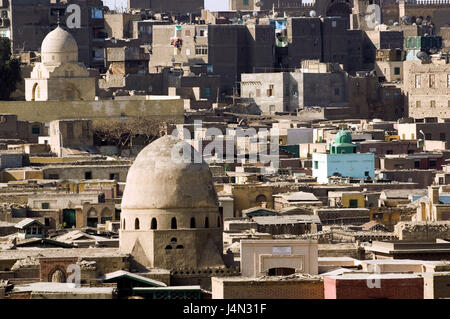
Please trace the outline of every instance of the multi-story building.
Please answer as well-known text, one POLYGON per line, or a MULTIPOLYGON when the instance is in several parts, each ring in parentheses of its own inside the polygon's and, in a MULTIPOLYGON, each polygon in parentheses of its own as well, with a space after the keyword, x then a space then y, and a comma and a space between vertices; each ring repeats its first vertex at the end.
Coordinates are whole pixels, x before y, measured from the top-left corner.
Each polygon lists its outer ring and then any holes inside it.
POLYGON ((416 118, 436 117, 441 118, 450 118, 450 65, 447 59, 433 59, 428 63, 422 63, 422 61, 404 61, 404 90, 407 96, 407 101, 409 117, 416 118))
POLYGON ((99 66, 103 66, 103 40, 105 36, 104 32, 103 3, 101 0, 68 0, 61 1, 49 0, 2 0, 0 3, 0 15, 2 19, 0 26, 0 36, 11 38, 13 53, 19 53, 25 51, 39 51, 42 42, 45 36, 59 24, 64 27, 68 27, 79 45, 79 53, 80 61, 91 67, 99 66), (77 5, 80 11, 75 7, 70 5, 77 5))
POLYGON ((129 9, 133 8, 136 9, 150 9, 156 12, 163 12, 173 14, 184 14, 189 13, 200 14, 202 9, 204 8, 204 0, 128 0, 127 3, 129 9))
POLYGON ((198 65, 208 65, 208 72, 221 75, 222 90, 231 91, 240 79, 242 73, 254 72, 255 70, 267 67, 272 67, 273 63, 274 31, 273 26, 269 25, 161 25, 153 27, 153 39, 152 54, 150 60, 150 72, 158 71, 163 67, 181 66, 185 73, 191 72, 191 67, 198 65))
POLYGON ((342 70, 338 65, 332 64, 318 63, 318 61, 303 61, 303 68, 293 72, 263 73, 257 73, 243 74, 241 84, 241 97, 252 99, 256 103, 263 113, 285 112, 294 113, 299 109, 315 106, 345 106, 348 102, 348 98, 346 93, 347 87, 347 73, 342 70))

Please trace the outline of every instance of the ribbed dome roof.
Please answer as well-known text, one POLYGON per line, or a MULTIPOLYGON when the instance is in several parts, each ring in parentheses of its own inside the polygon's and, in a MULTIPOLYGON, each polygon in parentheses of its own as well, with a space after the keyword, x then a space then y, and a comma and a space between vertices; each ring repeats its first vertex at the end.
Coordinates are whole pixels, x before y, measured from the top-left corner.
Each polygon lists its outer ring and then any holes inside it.
POLYGON ((74 37, 67 31, 59 26, 49 33, 47 35, 44 39, 41 46, 41 54, 44 60, 50 61, 55 60, 51 58, 52 55, 57 57, 58 62, 60 57, 62 60, 71 61, 78 61, 78 46, 76 41, 74 37))
POLYGON ((342 129, 336 134, 335 139, 335 143, 338 144, 352 144, 352 138, 351 133, 348 132, 343 129, 342 129))
POLYGON ((129 170, 122 201, 122 210, 131 209, 173 209, 218 208, 218 200, 209 166, 206 162, 196 163, 192 161, 181 161, 180 151, 182 144, 201 159, 201 155, 185 142, 171 136, 165 136, 152 143, 142 150, 129 170))

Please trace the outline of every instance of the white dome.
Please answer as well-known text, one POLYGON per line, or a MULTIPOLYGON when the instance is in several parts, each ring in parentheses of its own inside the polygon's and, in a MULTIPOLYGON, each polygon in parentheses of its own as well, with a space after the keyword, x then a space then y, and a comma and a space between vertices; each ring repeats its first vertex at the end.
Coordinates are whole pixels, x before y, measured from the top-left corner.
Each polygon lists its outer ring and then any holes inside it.
POLYGON ((58 26, 58 27, 49 33, 47 35, 44 39, 41 46, 41 59, 43 63, 52 63, 73 62, 78 61, 78 46, 76 41, 70 33, 58 26))
POLYGON ((190 209, 190 211, 197 209, 218 209, 218 198, 213 183, 213 179, 208 164, 202 160, 202 163, 191 163, 179 162, 173 159, 173 152, 177 153, 180 145, 186 145, 191 149, 191 153, 201 157, 192 147, 182 140, 167 135, 153 142, 141 151, 129 170, 122 201, 122 212, 131 209, 190 209))

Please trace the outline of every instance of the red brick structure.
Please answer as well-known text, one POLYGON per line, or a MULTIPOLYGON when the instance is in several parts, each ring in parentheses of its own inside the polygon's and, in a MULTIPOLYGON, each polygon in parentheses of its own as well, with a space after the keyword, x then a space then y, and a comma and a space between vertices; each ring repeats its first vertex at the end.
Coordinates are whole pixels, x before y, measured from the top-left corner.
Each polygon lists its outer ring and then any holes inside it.
POLYGON ((325 276, 324 281, 324 295, 325 299, 424 299, 424 279, 418 275, 412 274, 378 274, 356 273, 349 273, 338 276, 325 276))
POLYGON ((71 273, 67 274, 67 269, 69 265, 77 263, 78 259, 77 257, 63 257, 59 258, 39 258, 40 266, 40 282, 52 282, 52 277, 57 270, 61 271, 64 282, 71 273))

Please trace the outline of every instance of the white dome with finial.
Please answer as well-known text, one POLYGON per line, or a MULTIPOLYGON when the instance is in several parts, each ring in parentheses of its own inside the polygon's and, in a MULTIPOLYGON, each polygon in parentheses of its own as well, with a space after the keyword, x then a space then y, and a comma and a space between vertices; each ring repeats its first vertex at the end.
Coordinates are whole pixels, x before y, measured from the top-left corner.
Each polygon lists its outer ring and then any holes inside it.
POLYGON ((75 39, 69 32, 59 26, 46 35, 42 43, 41 50, 41 61, 44 63, 51 63, 74 62, 78 62, 78 47, 77 43, 75 39))

